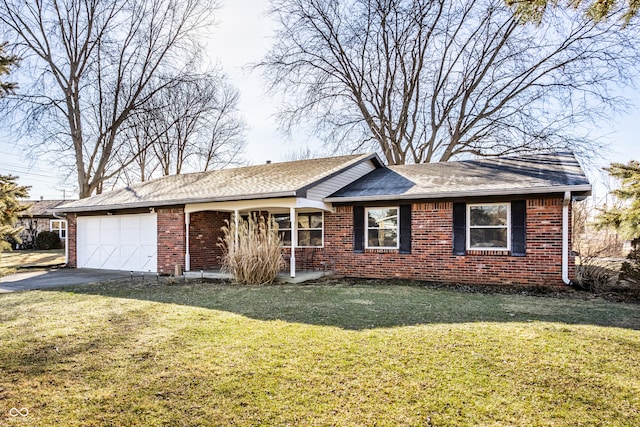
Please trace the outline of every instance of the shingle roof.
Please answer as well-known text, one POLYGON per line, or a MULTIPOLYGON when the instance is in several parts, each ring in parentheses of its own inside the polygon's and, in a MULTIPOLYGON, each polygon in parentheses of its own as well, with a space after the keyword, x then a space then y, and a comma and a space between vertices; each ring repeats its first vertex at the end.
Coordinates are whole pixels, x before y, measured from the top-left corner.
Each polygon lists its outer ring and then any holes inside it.
POLYGON ((21 201, 21 205, 31 205, 29 209, 23 213, 18 216, 25 217, 53 217, 53 210, 60 205, 69 201, 67 200, 30 200, 26 201, 21 201))
POLYGON ((394 166, 375 170, 325 199, 328 202, 345 202, 375 200, 442 198, 545 193, 572 191, 588 194, 591 190, 591 186, 575 156, 568 152, 555 153, 438 163, 394 166))
POLYGON ((321 182, 353 165, 369 160, 378 161, 376 154, 363 154, 268 164, 188 174, 168 176, 130 186, 125 188, 64 204, 56 210, 63 212, 77 212, 142 207, 151 207, 217 201, 245 200, 276 197, 304 197, 307 188, 321 182))

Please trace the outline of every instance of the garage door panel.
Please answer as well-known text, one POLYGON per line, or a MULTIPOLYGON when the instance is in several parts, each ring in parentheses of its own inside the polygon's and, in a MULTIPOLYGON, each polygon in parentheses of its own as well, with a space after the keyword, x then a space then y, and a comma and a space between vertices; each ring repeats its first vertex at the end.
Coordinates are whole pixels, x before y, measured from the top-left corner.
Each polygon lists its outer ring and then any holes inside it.
MULTIPOLYGON (((139 232, 140 238, 142 242, 153 242, 153 246, 154 250, 157 249, 157 228, 155 227, 152 228, 147 226, 141 226, 139 232)), ((152 244, 147 244, 150 245, 152 244)))
POLYGON ((142 271, 157 271, 157 214, 140 214, 138 215, 121 215, 85 217, 79 217, 77 223, 77 252, 78 268, 91 268, 142 271))

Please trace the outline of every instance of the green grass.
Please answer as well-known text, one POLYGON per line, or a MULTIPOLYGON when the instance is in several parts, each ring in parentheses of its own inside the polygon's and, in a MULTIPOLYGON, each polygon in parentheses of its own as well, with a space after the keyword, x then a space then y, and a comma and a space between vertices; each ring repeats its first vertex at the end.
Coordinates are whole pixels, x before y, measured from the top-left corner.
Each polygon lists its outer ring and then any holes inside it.
POLYGON ((602 301, 513 295, 482 295, 415 287, 348 284, 247 287, 200 283, 150 285, 121 283, 0 295, 0 424, 93 426, 110 425, 268 425, 491 426, 640 425, 640 306, 602 301), (19 420, 8 413, 11 408, 28 408, 29 416, 19 420))
POLYGON ((54 265, 65 264, 65 254, 64 249, 57 249, 55 250, 18 250, 7 252, 0 252, 0 277, 14 273, 20 268, 46 267, 54 265))

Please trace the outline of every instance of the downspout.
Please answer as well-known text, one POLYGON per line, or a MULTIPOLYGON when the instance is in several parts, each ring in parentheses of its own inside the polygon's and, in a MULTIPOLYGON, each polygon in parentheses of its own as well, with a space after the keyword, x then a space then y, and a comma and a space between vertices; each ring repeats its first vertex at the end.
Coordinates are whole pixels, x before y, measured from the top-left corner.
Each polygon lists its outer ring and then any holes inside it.
POLYGON ((569 265, 569 217, 569 208, 571 201, 571 191, 565 191, 564 195, 562 211, 562 280, 567 285, 573 285, 568 275, 569 265))

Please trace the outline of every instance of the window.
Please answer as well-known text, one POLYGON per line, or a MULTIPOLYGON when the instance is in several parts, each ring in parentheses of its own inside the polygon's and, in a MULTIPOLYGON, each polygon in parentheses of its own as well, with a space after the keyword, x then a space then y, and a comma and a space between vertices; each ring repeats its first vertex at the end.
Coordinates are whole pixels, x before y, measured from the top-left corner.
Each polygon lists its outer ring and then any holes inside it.
POLYGON ((283 246, 291 246, 291 224, 289 212, 285 214, 272 214, 272 217, 278 226, 279 233, 281 240, 283 246))
POLYGON ((311 213, 297 213, 298 237, 297 245, 300 247, 319 247, 323 246, 323 212, 315 212, 311 213))
POLYGON ((471 204, 467 205, 467 249, 504 250, 510 250, 510 203, 493 203, 491 204, 471 204))
POLYGON ((50 231, 57 234, 60 238, 62 240, 66 239, 66 220, 50 220, 50 231))
MULTIPOLYGON (((323 212, 311 212, 309 213, 297 213, 297 247, 319 247, 323 246, 323 212)), ((291 246, 291 240, 292 226, 289 213, 272 214, 272 217, 278 225, 279 232, 283 246, 291 246)))
POLYGON ((398 207, 387 207, 383 208, 366 208, 366 248, 388 248, 397 249, 399 241, 398 238, 399 230, 398 211, 398 207))

